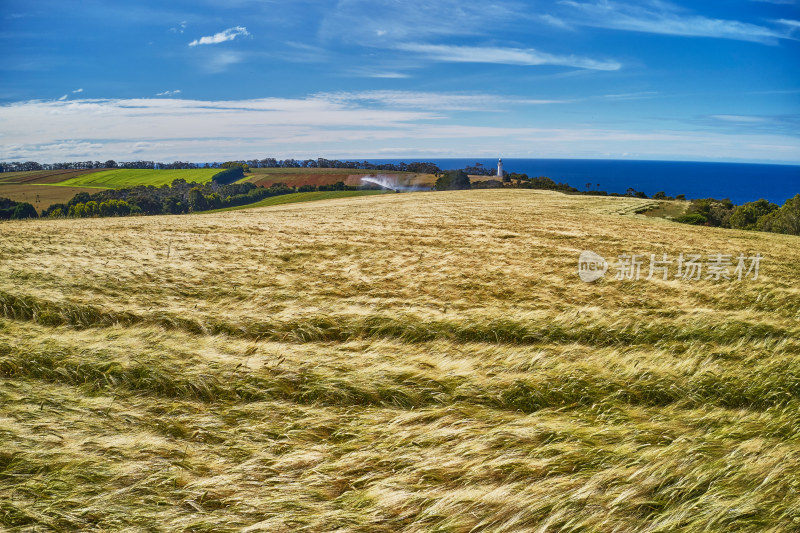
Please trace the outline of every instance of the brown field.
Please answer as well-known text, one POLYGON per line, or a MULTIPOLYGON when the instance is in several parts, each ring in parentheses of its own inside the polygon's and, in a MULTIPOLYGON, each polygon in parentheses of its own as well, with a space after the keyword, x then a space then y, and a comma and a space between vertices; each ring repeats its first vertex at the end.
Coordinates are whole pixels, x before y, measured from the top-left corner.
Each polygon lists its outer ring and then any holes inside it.
POLYGON ((103 171, 108 169, 82 169, 74 170, 34 171, 0 173, 0 197, 7 198, 19 202, 27 202, 32 204, 36 210, 40 211, 55 203, 65 203, 80 192, 96 193, 97 189, 74 187, 49 187, 45 185, 61 182, 80 175, 103 171))
POLYGON ((18 172, 0 173, 0 184, 49 184, 58 183, 82 175, 109 170, 104 168, 102 169, 57 170, 47 171, 34 171, 18 172))
POLYGON ((39 212, 53 204, 58 203, 65 203, 80 192, 96 193, 99 189, 93 188, 69 187, 58 187, 25 183, 21 184, 10 184, 0 183, 0 197, 8 198, 18 202, 27 202, 32 204, 39 212))
POLYGON ((347 169, 252 169, 252 173, 247 180, 255 184, 268 187, 276 183, 284 183, 290 186, 315 185, 329 185, 341 181, 348 185, 362 185, 361 178, 365 176, 389 176, 395 178, 399 184, 408 186, 417 185, 432 186, 436 178, 430 174, 421 174, 397 172, 363 171, 358 171, 347 169))
POLYGON ((690 226, 633 214, 651 204, 651 200, 581 196, 531 190, 487 190, 377 195, 200 215, 2 222, 0 226, 0 526, 8 531, 483 532, 798 532, 800 520, 800 237, 690 226), (577 279, 580 250, 592 250, 612 261, 620 254, 763 254, 758 280, 615 280, 613 266, 604 280, 589 284, 577 279))

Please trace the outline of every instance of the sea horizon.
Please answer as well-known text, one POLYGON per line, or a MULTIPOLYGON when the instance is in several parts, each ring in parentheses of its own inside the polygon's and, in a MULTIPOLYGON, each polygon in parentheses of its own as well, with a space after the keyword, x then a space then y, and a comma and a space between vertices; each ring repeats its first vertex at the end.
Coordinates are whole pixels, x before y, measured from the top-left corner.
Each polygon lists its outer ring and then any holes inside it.
MULTIPOLYGON (((544 176, 582 190, 587 190, 586 184, 591 183, 591 190, 602 190, 612 193, 624 193, 630 188, 644 192, 649 196, 661 191, 670 196, 684 194, 688 199, 713 197, 719 199, 728 198, 737 204, 754 201, 762 198, 780 205, 800 192, 800 165, 779 163, 753 163, 643 160, 547 158, 503 158, 504 170, 509 173, 524 173, 531 177, 544 176)), ((479 163, 488 168, 496 168, 497 158, 404 158, 399 159, 340 159, 344 161, 363 160, 375 164, 421 161, 434 163, 444 170, 462 168, 479 163)))

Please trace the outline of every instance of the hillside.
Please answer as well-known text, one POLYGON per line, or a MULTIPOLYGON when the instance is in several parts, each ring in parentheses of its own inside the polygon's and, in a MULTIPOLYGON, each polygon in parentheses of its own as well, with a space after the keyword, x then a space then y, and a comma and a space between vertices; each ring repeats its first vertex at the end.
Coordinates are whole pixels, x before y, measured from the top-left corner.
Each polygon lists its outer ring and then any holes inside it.
POLYGON ((78 169, 69 170, 28 171, 0 173, 0 198, 8 198, 15 201, 31 203, 38 212, 56 203, 66 203, 77 194, 83 192, 91 194, 106 188, 114 189, 144 185, 160 186, 169 184, 176 179, 184 179, 189 182, 204 183, 210 181, 214 174, 219 173, 220 169, 177 169, 161 170, 139 169, 78 169))
POLYGON ((106 169, 82 169, 76 170, 25 171, 19 172, 8 172, 0 173, 0 198, 8 198, 18 202, 29 202, 39 211, 53 204, 66 202, 80 192, 97 192, 93 189, 82 187, 49 187, 45 186, 65 181, 78 176, 104 171, 106 169))
POLYGON ((175 179, 183 179, 188 182, 205 183, 211 180, 214 175, 220 172, 220 169, 167 169, 161 170, 139 169, 112 169, 78 176, 58 183, 55 185, 73 187, 124 188, 145 185, 159 186, 171 184, 175 179))
POLYGON ((432 174, 401 172, 377 171, 330 168, 251 168, 252 173, 248 175, 247 180, 255 184, 267 187, 276 183, 284 183, 290 186, 315 185, 329 185, 341 181, 348 185, 358 186, 362 184, 362 176, 385 176, 404 186, 433 186, 437 178, 432 174))
POLYGON ((798 237, 689 226, 633 214, 650 200, 565 195, 533 189, 375 195, 198 215, 0 222, 0 399, 0 524, 10 530, 337 531, 791 531, 800 525, 800 250, 798 237), (645 279, 651 255, 762 254, 758 279, 722 280, 645 279), (603 280, 584 284, 576 274, 582 250, 592 250, 613 264, 603 280), (614 263, 619 254, 644 254, 642 280, 616 280, 614 263))

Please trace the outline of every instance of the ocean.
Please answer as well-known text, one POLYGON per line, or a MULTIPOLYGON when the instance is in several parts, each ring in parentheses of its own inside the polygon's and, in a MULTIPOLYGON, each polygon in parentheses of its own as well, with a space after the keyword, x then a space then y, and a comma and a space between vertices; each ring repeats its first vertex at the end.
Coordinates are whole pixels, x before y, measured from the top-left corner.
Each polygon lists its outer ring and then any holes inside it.
MULTIPOLYGON (((687 198, 730 198, 736 205, 763 198, 780 205, 800 192, 800 165, 786 165, 691 162, 611 160, 548 159, 503 159, 504 171, 524 173, 532 177, 545 175, 557 182, 565 182, 580 190, 586 190, 586 184, 591 182, 591 188, 624 194, 629 187, 651 196, 658 191, 663 191, 670 196, 685 194, 687 198)), ((430 159, 425 157, 410 159, 371 159, 372 163, 393 163, 417 161, 433 162, 443 169, 456 169, 480 163, 487 167, 497 168, 497 159, 430 159)))

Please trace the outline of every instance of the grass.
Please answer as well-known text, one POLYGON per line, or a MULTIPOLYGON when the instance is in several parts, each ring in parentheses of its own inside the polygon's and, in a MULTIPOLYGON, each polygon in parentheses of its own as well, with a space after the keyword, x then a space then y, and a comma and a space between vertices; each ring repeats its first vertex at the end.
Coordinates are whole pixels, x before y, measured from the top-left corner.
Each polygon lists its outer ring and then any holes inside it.
POLYGON ((301 202, 346 198, 379 194, 384 194, 384 191, 374 190, 358 190, 356 191, 318 191, 298 193, 293 193, 266 198, 257 202, 240 206, 236 206, 204 212, 205 213, 214 213, 254 208, 289 204, 301 202))
POLYGON ((79 176, 54 184, 60 186, 118 189, 143 185, 161 186, 170 184, 176 179, 183 179, 189 182, 206 183, 221 170, 217 169, 186 169, 164 170, 132 169, 113 169, 79 176))
POLYGON ((668 218, 675 218, 684 214, 689 204, 688 202, 682 201, 670 201, 660 200, 653 208, 641 213, 646 216, 668 218))
POLYGON ((563 195, 546 191, 491 190, 383 195, 289 204, 202 216, 3 222, 0 240, 0 525, 8 530, 189 531, 794 531, 800 527, 800 248, 796 237, 681 225, 635 214, 648 206, 647 200, 563 195), (761 275, 756 281, 605 280, 588 285, 577 280, 577 257, 584 248, 612 258, 621 253, 763 253, 761 275))

